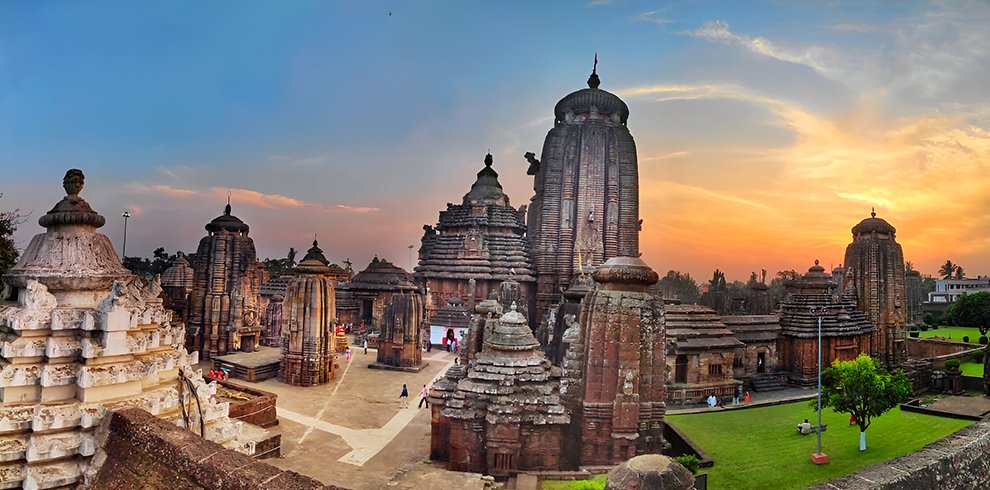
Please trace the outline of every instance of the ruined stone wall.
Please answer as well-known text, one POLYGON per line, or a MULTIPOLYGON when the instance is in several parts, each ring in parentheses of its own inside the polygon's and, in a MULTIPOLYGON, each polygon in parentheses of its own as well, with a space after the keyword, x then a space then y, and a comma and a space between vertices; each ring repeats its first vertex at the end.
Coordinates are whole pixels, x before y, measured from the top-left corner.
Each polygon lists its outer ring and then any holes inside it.
POLYGON ((279 490, 334 489, 339 487, 326 486, 315 480, 291 471, 282 470, 205 440, 190 432, 163 421, 140 409, 130 408, 113 412, 100 429, 101 448, 97 455, 91 487, 106 490, 130 490, 138 488, 164 488, 180 490, 225 490, 258 489, 279 490))
POLYGON ((907 350, 909 357, 927 359, 944 356, 949 356, 984 346, 974 343, 965 343, 954 341, 913 338, 907 338, 907 350))
POLYGON ((869 467, 861 471, 811 488, 817 490, 855 489, 860 490, 918 490, 937 489, 972 490, 987 488, 990 484, 990 461, 987 457, 990 452, 990 420, 983 420, 940 440, 926 446, 917 452, 869 467))

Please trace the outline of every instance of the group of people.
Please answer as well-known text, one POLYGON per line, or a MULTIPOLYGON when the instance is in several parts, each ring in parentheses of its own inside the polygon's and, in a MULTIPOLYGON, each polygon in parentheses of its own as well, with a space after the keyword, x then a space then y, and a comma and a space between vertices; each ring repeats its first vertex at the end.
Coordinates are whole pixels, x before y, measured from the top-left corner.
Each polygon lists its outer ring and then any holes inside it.
MULTIPOLYGON (((409 395, 407 385, 403 384, 401 392, 399 396, 400 404, 400 408, 409 408, 409 395)), ((422 408, 425 402, 426 408, 429 408, 429 402, 428 398, 429 394, 429 390, 426 384, 424 384, 421 391, 421 398, 419 402, 418 408, 422 408)))
POLYGON ((229 374, 229 370, 226 368, 220 368, 222 369, 210 370, 207 374, 208 377, 219 380, 224 380, 228 379, 229 374))
MULTIPOLYGON (((710 408, 719 407, 723 407, 722 399, 713 394, 706 398, 706 402, 710 408)), ((740 395, 741 391, 739 386, 737 385, 734 389, 732 400, 732 405, 738 405, 740 402, 740 395)), ((747 391, 745 393, 744 403, 750 403, 751 399, 751 394, 747 391)))

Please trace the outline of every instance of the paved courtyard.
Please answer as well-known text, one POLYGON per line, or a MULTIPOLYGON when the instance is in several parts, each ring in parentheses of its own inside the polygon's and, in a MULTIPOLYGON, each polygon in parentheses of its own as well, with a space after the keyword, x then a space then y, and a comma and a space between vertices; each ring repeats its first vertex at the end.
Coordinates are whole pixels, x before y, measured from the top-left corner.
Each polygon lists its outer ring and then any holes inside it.
POLYGON ((479 475, 446 471, 441 464, 429 464, 430 414, 428 408, 417 408, 423 384, 429 384, 454 363, 454 355, 443 351, 424 352, 424 360, 430 364, 418 373, 370 369, 366 366, 375 360, 376 352, 371 348, 366 356, 359 347, 348 364, 340 355, 337 377, 326 385, 306 388, 291 386, 274 379, 256 383, 234 380, 278 395, 277 407, 280 424, 272 429, 282 433, 282 457, 265 461, 280 468, 296 471, 326 483, 354 489, 403 488, 431 489, 436 488, 480 489, 484 486, 479 475), (407 385, 410 395, 409 409, 401 409, 398 398, 403 384, 407 385))

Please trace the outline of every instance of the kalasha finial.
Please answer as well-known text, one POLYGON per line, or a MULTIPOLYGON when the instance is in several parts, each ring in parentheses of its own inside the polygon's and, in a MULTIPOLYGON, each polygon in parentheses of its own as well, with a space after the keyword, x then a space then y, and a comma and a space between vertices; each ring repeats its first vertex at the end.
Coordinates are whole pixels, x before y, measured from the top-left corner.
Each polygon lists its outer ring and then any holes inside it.
POLYGON ((316 234, 314 234, 314 239, 312 243, 313 247, 317 247, 318 246, 318 242, 317 239, 318 235, 316 234))
POLYGON ((72 196, 77 196, 81 191, 84 186, 84 175, 81 169, 69 169, 66 173, 63 179, 63 187, 67 195, 72 196))
POLYGON ((871 207, 871 217, 874 218, 876 217, 875 208, 876 207, 871 207))
POLYGON ((815 266, 819 266, 819 261, 817 258, 815 261, 815 266))
POLYGON ((597 64, 598 62, 597 57, 597 53, 595 53, 593 71, 591 75, 588 80, 588 84, 590 88, 594 89, 598 88, 600 84, 600 80, 597 74, 597 64))
POLYGON ((489 153, 486 156, 484 161, 485 165, 489 167, 492 166, 493 162, 493 158, 489 149, 489 153))
POLYGON ((227 199, 227 203, 225 207, 224 215, 228 215, 227 216, 231 215, 231 206, 230 202, 231 194, 229 190, 228 192, 227 199))

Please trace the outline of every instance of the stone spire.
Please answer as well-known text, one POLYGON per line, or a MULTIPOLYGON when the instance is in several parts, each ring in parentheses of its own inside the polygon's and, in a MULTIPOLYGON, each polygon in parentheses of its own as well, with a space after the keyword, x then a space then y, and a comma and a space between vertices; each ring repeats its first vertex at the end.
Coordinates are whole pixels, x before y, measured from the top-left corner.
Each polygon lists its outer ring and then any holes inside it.
POLYGON ((11 285, 25 288, 28 278, 36 279, 53 291, 108 289, 115 280, 131 275, 123 266, 117 256, 110 239, 95 230, 105 224, 105 218, 93 210, 79 194, 84 185, 84 175, 80 169, 71 169, 65 173, 63 184, 66 194, 51 210, 39 219, 39 224, 46 228, 47 232, 34 236, 16 266, 8 274, 11 285))

